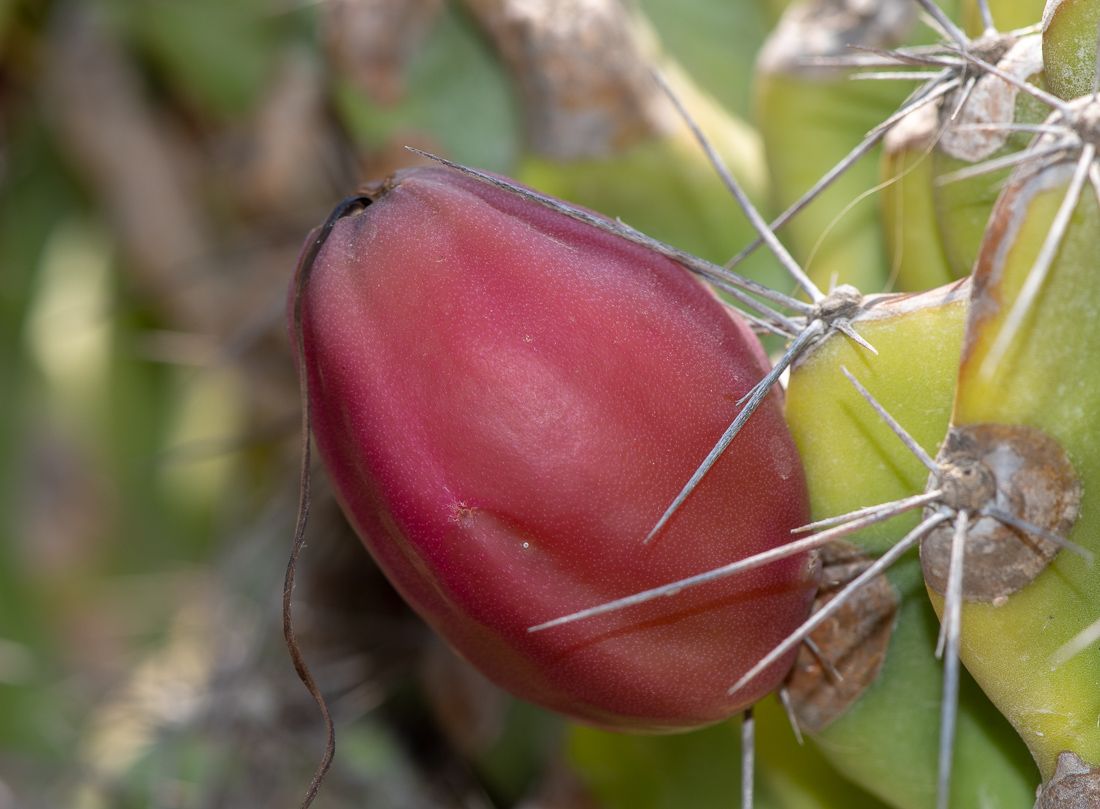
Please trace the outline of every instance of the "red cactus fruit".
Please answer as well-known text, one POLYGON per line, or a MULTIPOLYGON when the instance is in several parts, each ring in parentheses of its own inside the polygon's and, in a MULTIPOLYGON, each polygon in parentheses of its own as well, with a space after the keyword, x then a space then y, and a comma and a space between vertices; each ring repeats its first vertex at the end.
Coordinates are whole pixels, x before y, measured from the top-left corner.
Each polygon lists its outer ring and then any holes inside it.
POLYGON ((595 726, 641 732, 681 730, 719 721, 770 692, 791 664, 788 658, 731 698, 728 686, 806 617, 815 587, 814 567, 805 555, 633 607, 533 633, 532 625, 717 567, 787 542, 790 529, 808 521, 807 494, 799 456, 782 418, 780 395, 771 395, 665 529, 647 544, 644 537, 736 414, 736 403, 768 369, 766 357, 751 330, 680 266, 631 244, 445 168, 400 171, 363 212, 338 221, 317 257, 301 305, 314 436, 330 479, 351 523, 398 590, 462 656, 511 693, 595 726))

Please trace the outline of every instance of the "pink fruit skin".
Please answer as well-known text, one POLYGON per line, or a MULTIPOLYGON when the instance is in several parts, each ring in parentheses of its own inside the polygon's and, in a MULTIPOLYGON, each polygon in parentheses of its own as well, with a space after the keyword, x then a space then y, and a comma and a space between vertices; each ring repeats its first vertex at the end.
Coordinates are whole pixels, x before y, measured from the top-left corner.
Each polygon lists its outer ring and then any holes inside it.
POLYGON ((778 395, 770 396, 665 530, 647 545, 642 540, 733 418, 736 402, 767 371, 767 359, 753 333, 685 270, 664 258, 444 168, 400 171, 391 190, 360 214, 339 221, 317 259, 302 305, 314 437, 345 513, 372 554, 404 597, 462 656, 511 693, 594 726, 636 732, 664 732, 702 726, 730 716, 772 690, 792 663, 786 658, 733 697, 726 692, 739 676, 806 618, 814 591, 816 570, 805 555, 639 606, 532 634, 528 626, 714 568, 790 541, 790 529, 808 522, 808 501, 800 459, 784 424, 778 395))

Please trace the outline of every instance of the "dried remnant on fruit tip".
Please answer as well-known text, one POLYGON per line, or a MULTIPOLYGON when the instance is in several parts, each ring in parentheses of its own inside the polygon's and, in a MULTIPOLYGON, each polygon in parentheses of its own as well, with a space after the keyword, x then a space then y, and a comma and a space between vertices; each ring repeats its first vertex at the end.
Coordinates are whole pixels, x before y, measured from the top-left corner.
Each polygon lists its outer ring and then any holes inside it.
POLYGON ((812 63, 815 57, 852 57, 851 45, 884 48, 896 46, 906 38, 915 23, 917 6, 909 0, 815 0, 791 5, 767 41, 758 58, 758 69, 764 73, 795 75, 811 78, 835 78, 839 72, 837 68, 812 63))
MULTIPOLYGON (((881 574, 851 596, 837 612, 808 636, 816 651, 803 644, 786 683, 793 712, 801 728, 813 733, 821 732, 855 703, 877 677, 884 662, 899 603, 898 596, 885 576, 881 574)), ((874 561, 855 546, 838 540, 826 546, 821 551, 822 580, 814 605, 815 612, 834 598, 842 588, 866 570, 874 561)))
POLYGON ((676 113, 650 75, 651 54, 638 24, 619 0, 538 0, 529 3, 512 0, 464 0, 467 7, 500 52, 523 95, 526 138, 540 155, 559 160, 608 157, 648 138, 670 132, 677 123, 676 113))
MULTIPOLYGON (((1019 89, 993 74, 986 74, 977 79, 964 106, 943 133, 939 142, 939 148, 950 156, 974 163, 990 156, 1005 145, 1011 133, 1007 128, 985 130, 972 128, 981 124, 1011 124, 1014 120, 1019 89)), ((984 61, 994 63, 1003 71, 1016 78, 1025 81, 1043 70, 1041 37, 1037 35, 1029 36, 1014 41, 1010 35, 999 34, 983 49, 989 53, 974 52, 985 40, 979 40, 968 49, 984 61)), ((958 106, 960 89, 947 97, 941 106, 941 125, 948 122, 958 106)))
POLYGON ((1100 768, 1091 766, 1071 751, 1064 751, 1058 755, 1056 771, 1050 780, 1043 786, 1035 805, 1034 809, 1094 809, 1100 805, 1100 768))
MULTIPOLYGON (((1079 481, 1066 454, 1056 440, 1037 428, 1021 425, 977 424, 951 428, 937 459, 945 468, 944 481, 929 480, 929 489, 943 487, 947 506, 977 513, 988 504, 1055 535, 1065 538, 1078 515, 1081 493, 1079 481)), ((1009 526, 991 516, 979 516, 967 533, 962 593, 964 600, 994 602, 1006 598, 1031 582, 1056 555, 1060 547, 1050 539, 1009 526)), ((953 528, 944 524, 928 535, 921 544, 921 564, 928 587, 942 595, 946 590, 953 528)))

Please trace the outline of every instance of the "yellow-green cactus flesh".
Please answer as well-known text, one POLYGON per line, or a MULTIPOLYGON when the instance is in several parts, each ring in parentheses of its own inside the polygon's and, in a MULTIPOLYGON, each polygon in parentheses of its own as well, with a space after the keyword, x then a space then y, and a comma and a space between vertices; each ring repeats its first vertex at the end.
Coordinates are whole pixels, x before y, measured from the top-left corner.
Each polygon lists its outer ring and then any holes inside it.
MULTIPOLYGON (((787 399, 788 421, 804 461, 815 520, 922 492, 929 473, 879 418, 839 370, 846 366, 928 452, 934 454, 947 431, 966 310, 967 285, 961 283, 923 295, 893 299, 893 306, 883 306, 880 317, 857 322, 856 328, 880 352, 877 357, 837 334, 817 346, 792 372, 787 399)), ((933 657, 938 625, 925 593, 917 554, 909 553, 887 575, 902 601, 880 673, 859 699, 813 739, 838 770, 891 805, 903 809, 930 809, 935 806, 942 667, 933 657)), ((1039 776, 1022 742, 971 679, 964 675, 960 697, 950 805, 1031 809, 1039 776)), ((855 534, 851 539, 873 555, 878 555, 916 525, 919 514, 912 513, 855 534)))

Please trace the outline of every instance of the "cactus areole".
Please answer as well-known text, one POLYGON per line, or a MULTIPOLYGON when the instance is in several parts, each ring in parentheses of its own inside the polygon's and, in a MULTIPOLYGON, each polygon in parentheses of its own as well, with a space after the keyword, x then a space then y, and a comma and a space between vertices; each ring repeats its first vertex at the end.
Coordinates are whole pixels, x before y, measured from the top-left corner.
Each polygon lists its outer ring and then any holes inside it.
POLYGON ((407 600, 463 657, 511 693, 595 726, 641 732, 677 731, 716 722, 744 708, 775 687, 792 663, 789 655, 732 697, 728 687, 806 618, 816 585, 816 564, 803 555, 631 607, 535 632, 528 629, 552 619, 704 572, 785 543, 792 529, 808 521, 807 493, 800 459, 782 418, 780 394, 772 394, 664 530, 648 543, 642 540, 735 416, 738 402, 768 370, 766 355, 748 327, 681 267, 653 253, 442 167, 403 171, 370 193, 372 202, 364 211, 337 221, 313 263, 299 303, 315 443, 345 513, 380 566, 407 600))

